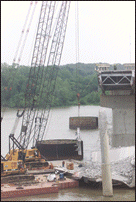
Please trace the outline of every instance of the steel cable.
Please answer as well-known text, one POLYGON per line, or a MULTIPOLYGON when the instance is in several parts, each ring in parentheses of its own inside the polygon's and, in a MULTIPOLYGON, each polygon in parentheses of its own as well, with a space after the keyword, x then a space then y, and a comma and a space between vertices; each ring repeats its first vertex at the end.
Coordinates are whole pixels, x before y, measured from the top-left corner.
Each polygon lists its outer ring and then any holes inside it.
POLYGON ((35 5, 32 12, 28 26, 26 32, 24 40, 22 45, 18 59, 18 66, 19 64, 21 60, 21 59, 24 49, 26 42, 30 29, 32 22, 36 7, 37 3, 37 2, 36 0, 35 5))
POLYGON ((12 65, 13 67, 13 65, 16 61, 16 57, 17 57, 20 46, 21 42, 22 42, 23 34, 24 34, 26 25, 29 17, 32 6, 33 2, 31 0, 30 6, 28 10, 28 11, 25 21, 23 28, 21 32, 21 34, 18 44, 15 54, 12 65))
POLYGON ((76 89, 75 89, 77 94, 78 108, 78 117, 80 114, 80 101, 79 86, 79 11, 78 6, 78 2, 79 1, 75 2, 75 44, 76 60, 76 89))

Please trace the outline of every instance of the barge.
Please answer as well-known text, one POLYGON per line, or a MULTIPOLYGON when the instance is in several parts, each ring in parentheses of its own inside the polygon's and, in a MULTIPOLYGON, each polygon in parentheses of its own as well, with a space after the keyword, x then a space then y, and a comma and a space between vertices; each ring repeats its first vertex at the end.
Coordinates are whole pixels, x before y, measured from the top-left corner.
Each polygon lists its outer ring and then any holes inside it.
POLYGON ((40 151, 41 155, 45 157, 45 159, 49 161, 52 160, 62 160, 69 159, 82 160, 83 158, 83 142, 82 140, 68 139, 54 139, 50 140, 47 140, 37 141, 36 146, 39 151, 40 151))
POLYGON ((75 180, 66 178, 65 180, 60 180, 56 182, 47 182, 45 177, 42 175, 37 177, 38 180, 37 183, 29 185, 26 186, 25 184, 20 186, 17 186, 13 184, 1 184, 1 199, 14 198, 18 197, 31 196, 37 195, 44 194, 58 193, 60 191, 58 190, 64 189, 77 187, 79 186, 79 182, 75 180))

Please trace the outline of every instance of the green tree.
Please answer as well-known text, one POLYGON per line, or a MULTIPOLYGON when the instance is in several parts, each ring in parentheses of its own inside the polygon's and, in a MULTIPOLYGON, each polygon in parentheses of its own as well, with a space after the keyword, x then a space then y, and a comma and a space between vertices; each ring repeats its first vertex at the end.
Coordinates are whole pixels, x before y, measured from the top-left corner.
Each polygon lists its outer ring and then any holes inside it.
MULTIPOLYGON (((81 105, 92 104, 99 104, 101 91, 97 92, 98 86, 97 74, 94 71, 95 64, 88 64, 78 63, 78 69, 76 69, 77 65, 75 64, 69 64, 64 66, 60 66, 56 82, 54 93, 52 99, 52 106, 64 106, 77 105, 77 93, 81 94, 80 95, 80 101, 81 105)), ((28 83, 30 67, 24 66, 19 66, 17 69, 5 63, 1 64, 1 105, 11 107, 24 107, 25 103, 25 95, 26 87, 28 83), (11 91, 8 90, 12 87, 11 91)), ((47 103, 47 93, 49 93, 47 87, 50 81, 50 77, 43 74, 46 76, 44 90, 42 96, 42 98, 37 100, 36 106, 45 107, 47 103)), ((37 96, 39 93, 39 89, 41 89, 41 79, 43 75, 41 70, 39 73, 39 78, 37 83, 36 94, 37 96)), ((53 82, 51 85, 53 89, 53 82)), ((52 95, 49 95, 51 99, 52 95)), ((48 76, 51 73, 49 72, 48 76)))

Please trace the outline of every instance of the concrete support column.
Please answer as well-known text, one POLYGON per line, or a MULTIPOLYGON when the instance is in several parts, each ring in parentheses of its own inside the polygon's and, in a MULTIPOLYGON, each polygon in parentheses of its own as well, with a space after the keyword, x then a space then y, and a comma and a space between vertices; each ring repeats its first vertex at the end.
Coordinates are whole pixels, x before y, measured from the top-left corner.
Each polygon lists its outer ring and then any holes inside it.
POLYGON ((103 195, 106 196, 113 196, 113 193, 112 180, 110 167, 109 152, 109 140, 107 132, 107 119, 105 110, 102 110, 102 108, 99 112, 99 128, 101 144, 101 155, 102 167, 101 165, 102 171, 102 179, 103 195))
POLYGON ((113 189, 112 184, 111 173, 110 175, 111 171, 110 164, 103 164, 101 165, 102 173, 102 182, 103 192, 103 196, 113 196, 113 189))

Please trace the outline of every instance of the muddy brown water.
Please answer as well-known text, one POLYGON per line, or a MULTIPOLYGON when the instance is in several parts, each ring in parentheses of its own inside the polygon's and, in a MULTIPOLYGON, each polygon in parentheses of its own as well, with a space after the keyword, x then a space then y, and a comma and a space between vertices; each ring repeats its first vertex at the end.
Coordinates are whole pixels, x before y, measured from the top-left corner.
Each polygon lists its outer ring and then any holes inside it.
MULTIPOLYGON (((12 201, 131 201, 135 201, 135 189, 123 188, 118 187, 114 187, 113 192, 114 193, 113 197, 104 197, 102 194, 102 187, 94 188, 86 185, 76 188, 72 188, 58 191, 60 193, 49 194, 34 196, 30 196, 12 199, 12 201)), ((65 108, 56 108, 52 109, 50 115, 45 139, 62 139, 60 138, 66 139, 70 138, 71 140, 76 138, 75 134, 75 130, 69 130, 69 117, 78 116, 78 111, 77 107, 67 107, 65 108)), ((84 161, 90 162, 93 156, 92 152, 100 151, 100 145, 99 130, 83 130, 80 135, 84 145, 84 161)), ((16 110, 9 109, 4 112, 3 120, 1 126, 1 152, 4 157, 8 151, 8 137, 13 127, 14 122, 16 117, 16 110)), ((98 106, 80 106, 80 116, 98 116, 100 107, 98 106)), ((124 157, 131 155, 133 151, 132 147, 134 142, 130 143, 128 138, 130 149, 126 151, 123 146, 119 156, 112 153, 111 158, 117 160, 118 156, 121 157, 122 150, 124 157)), ((107 108, 106 107, 108 126, 108 131, 110 136, 112 133, 112 110, 107 108)), ((21 120, 20 120, 15 136, 18 137, 20 130, 21 124, 21 120)), ((2 200, 5 201, 11 201, 10 199, 2 200)), ((112 141, 112 137, 111 135, 110 141, 112 141)), ((95 160, 97 160, 96 155, 95 156, 95 160)), ((127 136, 126 141, 127 143, 127 136)))
MULTIPOLYGON (((114 188, 114 193, 113 197, 106 197, 102 196, 102 192, 101 188, 97 189, 91 188, 93 187, 83 186, 85 187, 73 188, 62 190, 60 190, 59 193, 46 194, 34 196, 21 197, 17 198, 12 198, 12 201, 135 201, 135 191, 134 189, 118 188, 114 188)), ((11 201, 11 199, 4 199, 1 201, 11 201)))

